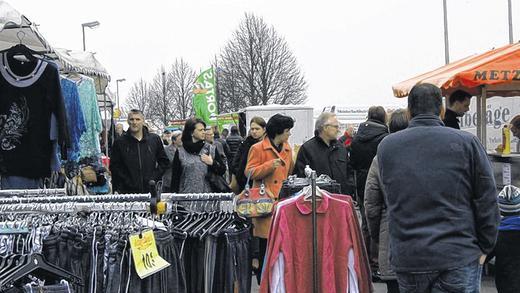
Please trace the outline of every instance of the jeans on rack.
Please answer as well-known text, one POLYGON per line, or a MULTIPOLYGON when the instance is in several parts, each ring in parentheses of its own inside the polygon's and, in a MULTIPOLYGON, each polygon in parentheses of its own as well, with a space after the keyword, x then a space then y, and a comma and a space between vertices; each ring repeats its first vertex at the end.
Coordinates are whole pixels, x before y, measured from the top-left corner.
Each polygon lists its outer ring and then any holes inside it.
POLYGON ((209 293, 213 292, 213 283, 215 272, 215 267, 217 254, 218 235, 211 234, 206 237, 205 242, 205 255, 204 278, 204 283, 205 293, 209 293))
POLYGON ((160 271, 143 279, 139 277, 132 266, 129 283, 129 292, 154 293, 173 292, 186 293, 186 283, 185 279, 184 268, 179 257, 179 252, 176 247, 174 237, 170 232, 164 231, 155 231, 154 234, 159 255, 171 265, 160 271))
POLYGON ((251 281, 252 269, 249 249, 250 247, 250 236, 249 229, 244 229, 234 232, 224 232, 227 243, 228 256, 226 269, 227 267, 227 281, 226 292, 233 293, 235 286, 238 287, 238 293, 248 293, 251 289, 251 281), (232 284, 232 286, 228 285, 232 284))
POLYGON ((43 240, 43 244, 42 253, 46 261, 50 263, 55 265, 59 265, 59 255, 58 250, 59 234, 50 234, 43 240))
MULTIPOLYGON (((105 292, 110 293, 116 293, 123 292, 122 287, 126 280, 126 273, 125 266, 124 262, 125 258, 125 253, 129 244, 125 239, 120 239, 117 237, 105 237, 107 245, 107 250, 108 252, 106 262, 105 280, 104 284, 105 292)), ((126 262, 128 262, 127 257, 126 258, 126 262)), ((128 264, 125 265, 128 267, 128 264)))
POLYGON ((105 292, 104 287, 104 256, 105 248, 104 235, 101 227, 96 227, 96 228, 91 248, 92 254, 91 259, 92 263, 90 271, 90 291, 88 291, 92 293, 101 292, 105 292))
POLYGON ((237 231, 233 231, 227 230, 222 232, 219 236, 217 243, 217 247, 215 271, 213 283, 213 292, 220 292, 231 293, 236 292, 243 293, 250 292, 251 286, 251 275, 252 271, 250 255, 250 234, 249 229, 242 229, 237 231))
MULTIPOLYGON (((84 235, 77 233, 79 234, 73 235, 73 245, 69 246, 72 251, 70 259, 71 272, 75 275, 79 277, 83 280, 83 286, 73 286, 74 291, 80 293, 90 293, 91 288, 90 277, 92 273, 91 271, 92 265, 92 251, 93 235, 84 235)), ((68 244, 71 241, 67 241, 68 244)))
POLYGON ((205 255, 205 241, 195 237, 188 237, 185 243, 184 250, 184 256, 183 254, 186 276, 187 292, 192 293, 199 293, 204 292, 204 277, 205 255))

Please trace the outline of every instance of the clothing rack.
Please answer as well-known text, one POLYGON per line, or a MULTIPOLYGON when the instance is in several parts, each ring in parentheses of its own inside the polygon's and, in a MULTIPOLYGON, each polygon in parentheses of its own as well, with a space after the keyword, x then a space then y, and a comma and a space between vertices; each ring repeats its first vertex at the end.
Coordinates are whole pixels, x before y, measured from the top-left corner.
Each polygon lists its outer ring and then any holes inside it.
POLYGON ((183 194, 168 193, 160 195, 160 198, 156 198, 151 194, 124 194, 89 196, 61 196, 37 197, 3 198, 0 199, 0 212, 19 213, 39 212, 40 213, 67 213, 90 212, 119 212, 123 211, 134 212, 149 212, 153 214, 157 214, 157 208, 160 203, 164 204, 161 213, 166 213, 171 212, 172 208, 171 203, 185 201, 230 201, 234 199, 234 193, 203 193, 183 194))
POLYGON ((26 189, 4 190, 0 190, 0 199, 8 197, 16 197, 14 196, 21 197, 26 197, 49 196, 65 196, 66 192, 65 188, 57 188, 53 189, 26 189))
POLYGON ((318 247, 317 236, 317 226, 316 199, 317 187, 316 183, 317 175, 315 170, 312 170, 310 174, 311 187, 312 215, 312 222, 313 252, 312 258, 313 262, 313 274, 312 278, 313 282, 313 292, 318 293, 318 274, 317 265, 318 261, 317 254, 318 247))
MULTIPOLYGON (((152 197, 150 193, 146 194, 119 194, 87 196, 54 196, 22 197, 0 198, 0 205, 5 204, 39 203, 65 203, 69 202, 84 203, 99 203, 122 202, 148 202, 152 197)), ((169 202, 194 201, 220 201, 233 200, 235 194, 231 193, 189 193, 185 194, 169 193, 165 193, 160 196, 160 201, 169 202)))
POLYGON ((0 213, 41 213, 58 214, 69 213, 92 212, 144 212, 142 213, 150 212, 150 204, 146 202, 122 202, 100 203, 84 203, 67 202, 63 203, 33 203, 11 204, 6 204, 0 205, 0 213))

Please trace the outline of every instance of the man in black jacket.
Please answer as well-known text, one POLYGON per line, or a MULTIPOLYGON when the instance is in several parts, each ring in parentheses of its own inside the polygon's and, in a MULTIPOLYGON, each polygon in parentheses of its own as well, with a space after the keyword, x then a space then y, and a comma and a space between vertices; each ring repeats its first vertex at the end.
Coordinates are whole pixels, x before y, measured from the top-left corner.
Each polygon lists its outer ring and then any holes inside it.
POLYGON ((148 182, 151 180, 159 181, 170 164, 164 149, 162 141, 158 135, 150 133, 144 125, 144 114, 139 110, 131 110, 128 114, 128 120, 129 128, 127 132, 115 141, 112 150, 112 154, 110 168, 112 175, 113 190, 119 193, 149 193, 149 188, 148 182))
POLYGON ((307 165, 318 173, 317 175, 325 174, 338 182, 341 186, 342 193, 352 195, 352 190, 349 190, 347 174, 347 161, 348 155, 345 146, 337 141, 337 136, 339 132, 339 123, 334 113, 323 112, 317 119, 315 125, 315 132, 317 135, 302 145, 298 153, 293 173, 300 177, 305 177, 305 166, 307 165))
POLYGON ((378 155, 380 177, 387 205, 390 239, 390 261, 397 274, 398 282, 402 292, 479 292, 482 264, 486 255, 492 251, 497 238, 499 219, 496 188, 493 171, 484 148, 476 137, 470 133, 445 127, 439 116, 442 108, 441 90, 432 84, 420 84, 411 89, 408 99, 408 109, 411 120, 408 128, 388 136, 379 144, 378 155))
POLYGON ((230 135, 226 138, 226 142, 229 148, 229 153, 228 162, 233 162, 234 157, 237 152, 238 149, 243 140, 243 139, 240 135, 238 129, 239 128, 235 125, 231 127, 230 135))
POLYGON ((453 92, 448 99, 448 106, 446 110, 445 116, 443 120, 445 126, 450 127, 456 129, 460 129, 460 122, 458 117, 462 117, 465 113, 469 111, 470 102, 471 96, 470 94, 466 92, 461 90, 456 90, 458 91, 453 92))

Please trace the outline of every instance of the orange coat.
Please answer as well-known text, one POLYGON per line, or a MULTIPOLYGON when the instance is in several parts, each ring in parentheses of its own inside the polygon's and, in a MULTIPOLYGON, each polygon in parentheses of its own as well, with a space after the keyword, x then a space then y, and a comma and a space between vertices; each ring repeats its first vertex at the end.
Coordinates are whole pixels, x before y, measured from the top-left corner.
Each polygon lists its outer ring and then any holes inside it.
MULTIPOLYGON (((288 143, 284 143, 282 151, 279 153, 272 145, 269 138, 265 137, 262 141, 252 146, 249 152, 247 165, 245 169, 245 175, 248 176, 250 171, 252 170, 251 180, 253 180, 253 187, 259 187, 263 179, 266 187, 272 197, 277 200, 283 181, 293 172, 294 164, 292 150, 288 143), (273 161, 276 159, 281 159, 282 163, 277 169, 273 168, 273 161)), ((254 235, 263 238, 267 238, 271 222, 271 217, 253 218, 254 230, 254 235)))

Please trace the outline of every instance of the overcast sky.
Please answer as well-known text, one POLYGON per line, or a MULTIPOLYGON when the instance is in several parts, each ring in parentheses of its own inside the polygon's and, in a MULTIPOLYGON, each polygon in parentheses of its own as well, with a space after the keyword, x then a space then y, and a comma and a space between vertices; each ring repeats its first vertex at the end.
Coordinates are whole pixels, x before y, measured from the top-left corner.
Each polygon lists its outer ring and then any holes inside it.
MULTIPOLYGON (((79 1, 69 0, 7 0, 13 7, 38 24, 42 33, 52 46, 82 50, 81 23, 97 20, 102 25, 94 30, 86 29, 87 50, 95 52, 112 76, 111 88, 115 93, 115 79, 126 78, 126 82, 120 84, 120 95, 123 100, 131 85, 141 77, 150 81, 162 64, 171 64, 175 58, 184 58, 195 70, 205 69, 224 46, 244 16, 244 12, 252 12, 274 26, 280 35, 284 36, 295 55, 308 83, 308 104, 317 107, 332 105, 395 105, 406 101, 392 97, 391 85, 440 66, 444 64, 444 46, 442 0, 367 0, 363 1, 325 0, 316 1, 258 0, 156 0, 138 1, 102 0, 79 1)), ((452 61, 475 53, 479 53, 508 43, 507 0, 448 0, 450 55, 452 61)), ((514 41, 519 41, 520 35, 520 0, 513 0, 514 41)))

